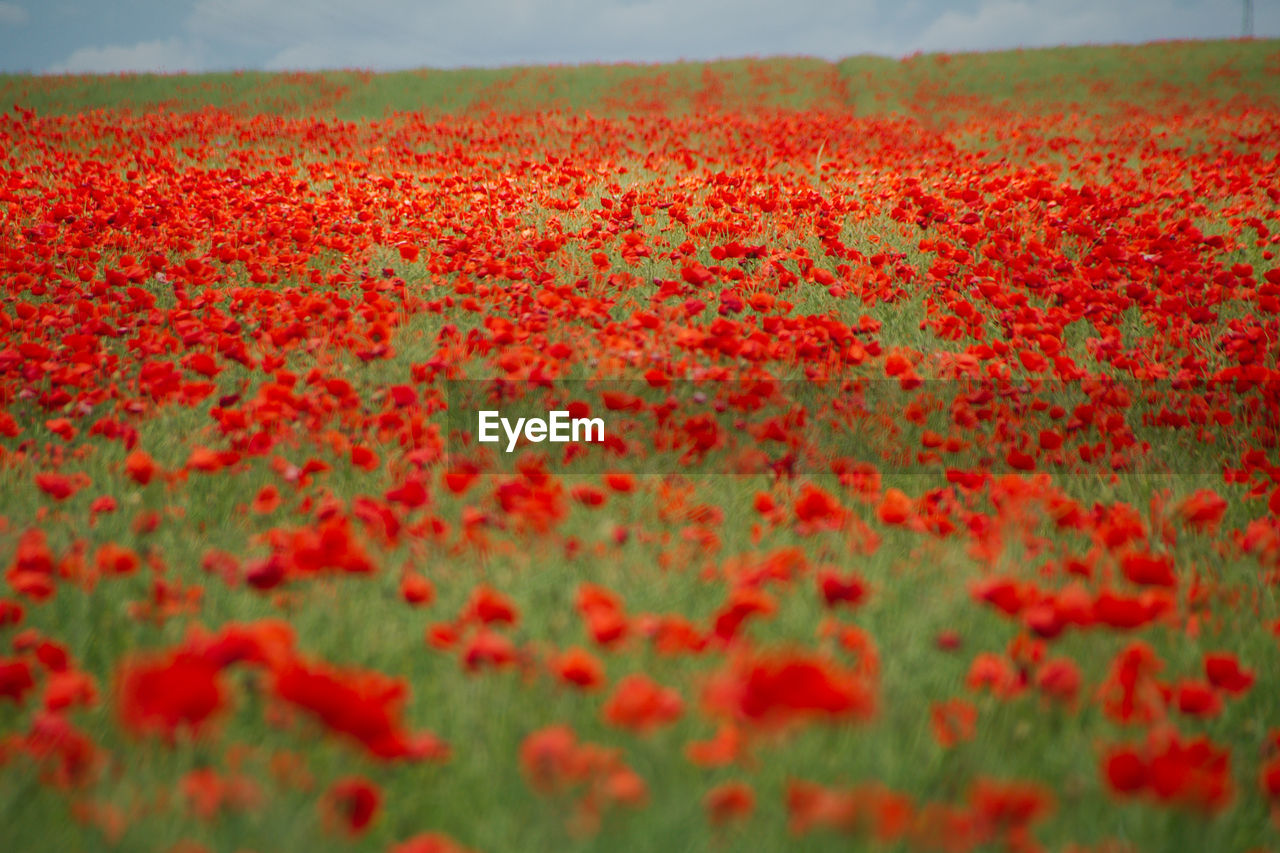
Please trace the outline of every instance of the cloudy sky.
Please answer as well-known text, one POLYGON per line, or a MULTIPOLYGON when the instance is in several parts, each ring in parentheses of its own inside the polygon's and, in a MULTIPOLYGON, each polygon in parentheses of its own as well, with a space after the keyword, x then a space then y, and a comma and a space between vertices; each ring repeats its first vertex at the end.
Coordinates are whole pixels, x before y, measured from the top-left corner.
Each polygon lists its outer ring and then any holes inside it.
MULTIPOLYGON (((0 71, 66 72, 191 71, 243 68, 271 69, 460 67, 534 63, 645 62, 751 56, 804 55, 833 59, 865 52, 899 57, 917 51, 954 51, 1065 44, 1135 42, 1169 39, 1234 37, 1241 33, 1243 0, 293 0, 0 0, 0 71)), ((1280 0, 1255 0, 1255 35, 1280 37, 1280 0)))

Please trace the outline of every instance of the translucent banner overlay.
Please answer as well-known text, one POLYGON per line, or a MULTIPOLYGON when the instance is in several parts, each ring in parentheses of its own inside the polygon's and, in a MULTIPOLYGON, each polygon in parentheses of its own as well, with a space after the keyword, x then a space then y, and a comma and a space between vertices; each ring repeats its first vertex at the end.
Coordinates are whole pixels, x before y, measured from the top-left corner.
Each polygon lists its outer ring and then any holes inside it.
POLYGON ((1265 382, 1182 383, 1092 379, 1079 381, 867 379, 788 381, 766 378, 697 381, 565 380, 543 381, 480 380, 447 382, 446 451, 451 466, 499 472, 538 461, 549 471, 584 474, 623 471, 639 475, 690 472, 730 475, 791 474, 875 469, 881 473, 940 473, 950 469, 1096 476, 1100 472, 1214 474, 1241 463, 1244 453, 1264 453, 1275 464, 1280 408, 1280 384, 1265 382))

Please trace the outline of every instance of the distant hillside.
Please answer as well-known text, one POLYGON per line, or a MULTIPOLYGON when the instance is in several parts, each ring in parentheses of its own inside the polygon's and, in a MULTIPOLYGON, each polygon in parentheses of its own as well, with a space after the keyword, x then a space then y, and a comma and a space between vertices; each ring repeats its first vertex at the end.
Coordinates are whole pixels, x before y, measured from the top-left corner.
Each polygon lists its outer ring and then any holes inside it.
POLYGON ((986 53, 920 55, 901 60, 857 56, 835 63, 803 58, 748 59, 654 65, 589 65, 388 72, 337 71, 314 73, 235 72, 189 75, 58 76, 0 75, 0 102, 49 114, 102 108, 195 109, 205 106, 289 115, 318 114, 346 119, 379 118, 392 112, 450 113, 557 109, 609 114, 662 111, 679 113, 717 108, 853 109, 861 114, 914 111, 921 104, 934 108, 940 96, 959 109, 995 102, 1029 111, 1093 111, 1158 106, 1163 99, 1189 97, 1277 102, 1280 97, 1280 40, 1157 43, 1138 46, 1089 46, 986 53))

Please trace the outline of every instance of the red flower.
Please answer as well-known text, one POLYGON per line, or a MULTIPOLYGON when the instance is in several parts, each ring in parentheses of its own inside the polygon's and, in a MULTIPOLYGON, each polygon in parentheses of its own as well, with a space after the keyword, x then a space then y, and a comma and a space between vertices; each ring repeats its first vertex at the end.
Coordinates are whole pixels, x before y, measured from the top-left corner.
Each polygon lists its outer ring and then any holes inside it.
POLYGON ((989 652, 977 654, 971 663, 965 684, 971 689, 977 691, 988 688, 995 696, 1006 698, 1016 695, 1023 690, 1025 683, 1022 676, 1005 657, 989 652))
POLYGON ((794 780, 788 783, 786 794, 786 804, 791 832, 801 836, 815 826, 847 831, 852 828, 860 813, 860 798, 857 790, 843 790, 827 788, 812 782, 794 780))
POLYGON ((1145 760, 1137 751, 1129 747, 1122 747, 1110 751, 1104 759, 1104 775, 1110 787, 1119 793, 1129 794, 1139 791, 1147 785, 1147 768, 1145 760))
POLYGON ((462 653, 462 663, 467 670, 476 671, 484 667, 500 668, 514 664, 517 660, 519 655, 512 641, 504 635, 482 627, 470 639, 462 653))
POLYGON ((883 523, 891 525, 902 525, 911 517, 913 510, 913 502, 904 492, 895 488, 889 488, 885 492, 877 509, 877 516, 883 523))
POLYGON ((1173 571, 1173 560, 1167 555, 1158 555, 1142 552, 1126 554, 1121 559, 1121 569, 1126 578, 1136 584, 1169 587, 1176 586, 1176 577, 1173 571))
POLYGON ((1255 677, 1252 670, 1242 669, 1235 654, 1227 652, 1205 654, 1204 662, 1206 676, 1211 684, 1235 696, 1247 692, 1254 683, 1255 677))
POLYGON ((430 832, 418 835, 394 845, 389 849, 388 853, 473 853, 469 849, 460 845, 448 836, 441 833, 430 832))
POLYGON ((26 661, 19 659, 0 659, 0 699, 6 699, 19 706, 23 704, 26 694, 33 688, 35 683, 29 666, 26 661))
POLYGON ((310 712, 329 729, 357 741, 373 756, 387 760, 402 759, 443 758, 448 749, 431 735, 411 736, 400 727, 399 712, 408 690, 404 683, 376 672, 353 670, 343 671, 293 660, 275 673, 274 692, 280 699, 310 712))
POLYGON ((935 638, 935 644, 938 649, 944 651, 954 651, 959 649, 963 642, 958 632, 954 630, 946 629, 939 632, 935 638))
POLYGON ((425 484, 420 477, 412 476, 399 485, 386 491, 385 496, 387 501, 401 504, 410 509, 420 508, 428 503, 430 497, 425 484))
POLYGON ((224 468, 231 459, 221 453, 202 446, 196 446, 191 450, 185 468, 206 473, 214 473, 224 468))
POLYGON ((1144 747, 1122 746, 1109 750, 1103 761, 1103 773, 1110 787, 1119 793, 1134 794, 1145 791, 1161 802, 1187 806, 1208 811, 1218 811, 1226 805, 1231 795, 1230 755, 1228 750, 1216 748, 1205 736, 1183 742, 1177 734, 1155 732, 1144 747))
POLYGON ((1007 837, 1045 816, 1052 810, 1054 802, 1051 794, 1036 784, 1023 782, 1006 782, 980 778, 973 783, 968 797, 976 816, 988 834, 1007 837))
POLYGON ((400 587, 401 597, 408 603, 414 605, 421 605, 428 604, 434 599, 435 593, 434 587, 428 579, 415 572, 406 572, 402 577, 400 587))
POLYGON ((19 537, 13 562, 6 573, 6 580, 15 592, 37 601, 43 601, 52 596, 55 590, 54 581, 54 556, 48 546, 45 532, 37 527, 26 531, 19 537))
POLYGON ((339 779, 330 788, 321 803, 322 812, 327 822, 334 824, 348 835, 359 836, 367 830, 380 808, 382 797, 379 788, 362 775, 339 779))
POLYGON ((532 733, 522 742, 519 753, 522 769, 531 787, 540 794, 559 794, 580 790, 576 819, 580 828, 593 829, 597 824, 601 807, 614 804, 636 807, 644 804, 649 793, 645 781, 621 760, 618 750, 605 748, 593 743, 579 743, 574 732, 568 726, 556 725, 532 733))
POLYGON ((281 497, 278 488, 273 484, 267 484, 261 488, 255 496, 251 506, 254 513, 261 515, 268 515, 276 511, 281 503, 281 497))
POLYGON ((975 736, 977 719, 977 709, 970 703, 962 699, 952 699, 942 703, 933 703, 931 710, 931 720, 934 737, 943 748, 950 748, 959 743, 969 741, 975 736))
POLYGON ((684 702, 674 689, 662 687, 643 674, 632 674, 620 680, 603 709, 604 717, 610 724, 646 732, 674 722, 683 712, 684 702))
POLYGON ((43 697, 43 703, 46 710, 59 711, 72 707, 90 707, 97 703, 98 694, 95 679, 86 673, 76 671, 54 672, 48 676, 43 697))
POLYGON ((553 792, 576 782, 581 775, 583 770, 577 755, 577 737, 569 726, 560 725, 546 728, 531 734, 522 742, 519 754, 521 766, 532 787, 539 792, 553 792))
POLYGON ((1206 717, 1213 716, 1220 712, 1222 708, 1222 700, 1209 684, 1191 680, 1187 680, 1180 683, 1176 690, 1176 700, 1178 708, 1184 714, 1206 717))
POLYGON ((595 642, 603 646, 610 646, 622 640, 627 634, 629 627, 621 601, 616 594, 602 587, 588 583, 582 583, 579 587, 576 599, 576 608, 587 624, 588 630, 595 642))
POLYGON ((819 573, 817 578, 820 591, 826 604, 833 607, 839 604, 846 604, 852 607, 862 602, 867 592, 866 582, 854 572, 843 577, 833 570, 824 570, 819 573))
POLYGON ((1093 603, 1092 616, 1095 621, 1111 627, 1124 630, 1137 628, 1152 622, 1171 609, 1173 605, 1172 600, 1159 591, 1149 591, 1135 597, 1119 594, 1106 589, 1098 594, 1093 603))
POLYGON ((65 500, 89 484, 87 476, 82 475, 75 477, 54 473, 44 472, 35 475, 35 484, 44 492, 57 501, 65 500))
POLYGON ((1114 720, 1123 723, 1146 723, 1157 719, 1163 714, 1164 704, 1162 692, 1154 677, 1162 667, 1160 660, 1149 646, 1140 642, 1133 642, 1115 657, 1112 663, 1110 673, 1099 691, 1105 713, 1114 720))
POLYGON ((1036 672, 1035 685, 1045 697, 1069 704, 1075 700, 1083 680, 1078 667, 1072 660, 1062 658, 1045 662, 1036 672))
POLYGON ((508 597, 484 584, 475 588, 462 618, 468 620, 473 620, 483 624, 499 623, 513 625, 517 622, 519 615, 517 607, 508 597))
POLYGON ((353 532, 349 520, 341 515, 336 515, 322 521, 314 527, 306 527, 291 531, 273 531, 277 550, 276 556, 286 560, 288 568, 302 575, 331 570, 354 574, 367 574, 373 572, 376 567, 353 532))
POLYGON ((754 614, 767 615, 773 613, 777 607, 774 600, 766 593, 754 587, 737 587, 730 592, 729 600, 715 615, 713 630, 715 636, 725 641, 731 640, 736 636, 747 619, 754 614))
POLYGON ((751 786, 743 782, 727 782, 713 788, 706 793, 703 803, 712 824, 721 824, 748 817, 755 807, 755 795, 751 786))
POLYGON ((194 654, 198 654, 220 669, 239 663, 259 665, 274 669, 291 663, 294 658, 295 633, 291 624, 282 620, 262 620, 252 623, 226 623, 217 633, 207 634, 194 629, 183 646, 194 654))
POLYGON ((154 476, 158 469, 156 464, 152 458, 145 450, 134 450, 125 458, 125 470, 128 476, 140 485, 147 485, 154 476))
POLYGON ((1177 507, 1178 514, 1188 526, 1195 530, 1210 531, 1216 529, 1228 507, 1228 502, 1212 490, 1201 489, 1184 499, 1177 507))
POLYGON ((122 665, 119 683, 119 706, 124 724, 136 733, 157 733, 170 738, 180 726, 198 732, 226 703, 226 694, 219 677, 219 668, 203 656, 181 650, 164 656, 139 659, 122 665))
POLYGON ((1261 774, 1261 787, 1268 798, 1276 803, 1280 803, 1280 755, 1264 764, 1261 774))
POLYGON ((99 572, 105 575, 118 576, 129 575, 136 571, 140 564, 140 559, 137 553, 131 549, 112 542, 106 542, 99 548, 94 558, 95 566, 99 572))
POLYGON ((213 769, 192 770, 182 778, 179 787, 191 810, 199 817, 206 820, 214 819, 222 809, 244 810, 261 801, 262 795, 256 784, 247 776, 220 776, 213 769))
POLYGON ((709 708, 756 725, 775 726, 805 719, 869 718, 874 710, 875 704, 872 689, 859 677, 841 669, 831 661, 796 654, 766 656, 758 658, 742 658, 712 680, 704 697, 709 708))
POLYGON ((730 764, 743 755, 745 746, 743 733, 731 723, 722 726, 711 740, 689 742, 684 753, 691 763, 704 767, 716 767, 730 764))
POLYGON ((604 482, 611 490, 621 493, 627 493, 632 492, 635 488, 635 479, 633 475, 623 472, 609 472, 604 475, 604 482))
POLYGON ((34 717, 29 731, 18 745, 37 762, 54 783, 63 787, 80 785, 87 782, 98 758, 98 750, 90 739, 76 728, 61 714, 41 712, 34 717))
POLYGON ((1225 806, 1231 795, 1230 757, 1228 750, 1215 748, 1207 738, 1202 737, 1183 743, 1174 737, 1164 749, 1152 753, 1148 766, 1150 787, 1160 800, 1176 801, 1207 810, 1217 810, 1225 806))
POLYGON ((583 649, 575 646, 556 657, 551 666, 552 670, 561 681, 586 690, 592 690, 602 685, 604 681, 604 672, 599 660, 583 649))
POLYGON ((800 497, 796 500, 794 509, 797 519, 807 525, 818 527, 839 527, 843 522, 847 512, 837 500, 824 490, 807 483, 803 488, 800 497))

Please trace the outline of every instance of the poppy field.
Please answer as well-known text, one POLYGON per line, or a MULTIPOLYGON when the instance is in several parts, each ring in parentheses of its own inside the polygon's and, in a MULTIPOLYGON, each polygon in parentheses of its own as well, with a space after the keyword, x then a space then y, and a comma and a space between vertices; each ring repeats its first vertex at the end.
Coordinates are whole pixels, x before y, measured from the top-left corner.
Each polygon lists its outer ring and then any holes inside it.
POLYGON ((791 60, 441 72, 0 78, 0 830, 6 850, 314 851, 705 850, 1265 850, 1280 836, 1280 42, 1248 41, 823 62, 791 60), (471 427, 476 410, 504 407, 600 417, 600 441, 479 446, 471 427))

